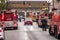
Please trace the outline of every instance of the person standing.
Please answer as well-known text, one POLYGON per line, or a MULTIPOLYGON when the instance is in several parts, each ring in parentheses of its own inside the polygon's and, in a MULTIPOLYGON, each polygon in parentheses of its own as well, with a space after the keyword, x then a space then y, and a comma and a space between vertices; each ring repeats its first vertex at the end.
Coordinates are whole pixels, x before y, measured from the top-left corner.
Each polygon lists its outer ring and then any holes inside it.
POLYGON ((41 16, 40 14, 38 21, 38 27, 42 28, 41 25, 42 25, 41 20, 41 16))
POLYGON ((37 14, 36 19, 36 20, 38 24, 39 14, 37 14))
POLYGON ((46 31, 47 25, 47 18, 48 17, 44 16, 43 17, 41 20, 42 26, 42 30, 45 31, 46 31))

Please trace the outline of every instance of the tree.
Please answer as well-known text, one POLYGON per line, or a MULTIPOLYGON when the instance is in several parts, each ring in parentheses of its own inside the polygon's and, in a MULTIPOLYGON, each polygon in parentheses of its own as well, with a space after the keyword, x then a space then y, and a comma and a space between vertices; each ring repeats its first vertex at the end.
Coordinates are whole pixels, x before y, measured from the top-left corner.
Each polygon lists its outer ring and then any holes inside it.
POLYGON ((5 3, 5 0, 0 0, 1 1, 0 6, 0 10, 2 10, 6 9, 7 3, 5 3))

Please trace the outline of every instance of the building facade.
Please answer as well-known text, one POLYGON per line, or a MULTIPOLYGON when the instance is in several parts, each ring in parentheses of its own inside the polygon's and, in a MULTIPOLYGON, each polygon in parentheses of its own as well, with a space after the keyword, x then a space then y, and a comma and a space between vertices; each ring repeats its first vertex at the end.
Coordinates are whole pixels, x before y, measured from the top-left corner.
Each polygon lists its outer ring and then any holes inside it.
POLYGON ((60 10, 60 0, 54 0, 54 8, 56 8, 60 10))
POLYGON ((11 9, 15 10, 16 9, 17 10, 19 15, 22 16, 26 17, 35 16, 38 14, 39 14, 43 11, 45 11, 49 12, 49 2, 45 1, 20 1, 22 0, 18 1, 19 0, 15 1, 10 1, 12 0, 8 1, 7 9, 11 9))

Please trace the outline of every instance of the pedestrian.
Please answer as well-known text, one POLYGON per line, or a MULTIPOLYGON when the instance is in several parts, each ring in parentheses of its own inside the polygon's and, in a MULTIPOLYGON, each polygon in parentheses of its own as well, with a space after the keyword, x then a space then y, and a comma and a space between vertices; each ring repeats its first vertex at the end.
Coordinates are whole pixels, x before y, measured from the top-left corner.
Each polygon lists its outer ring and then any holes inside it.
POLYGON ((42 26, 41 21, 41 16, 40 14, 38 21, 38 27, 42 28, 41 27, 41 24, 42 26))
POLYGON ((39 15, 38 13, 36 19, 36 20, 38 24, 39 15))
POLYGON ((42 26, 42 30, 45 31, 46 31, 47 27, 47 21, 46 17, 43 17, 41 20, 42 26))
POLYGON ((49 14, 49 19, 52 19, 52 17, 54 14, 55 13, 51 12, 49 14))
POLYGON ((20 23, 22 20, 23 16, 19 16, 20 23))

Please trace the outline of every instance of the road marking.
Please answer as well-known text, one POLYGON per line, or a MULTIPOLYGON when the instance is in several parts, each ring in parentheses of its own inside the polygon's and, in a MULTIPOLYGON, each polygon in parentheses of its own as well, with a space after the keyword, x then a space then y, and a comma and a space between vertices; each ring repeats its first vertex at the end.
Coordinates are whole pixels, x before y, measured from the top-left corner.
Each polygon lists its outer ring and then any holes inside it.
POLYGON ((29 38, 27 34, 27 32, 25 32, 25 40, 29 40, 29 38))

